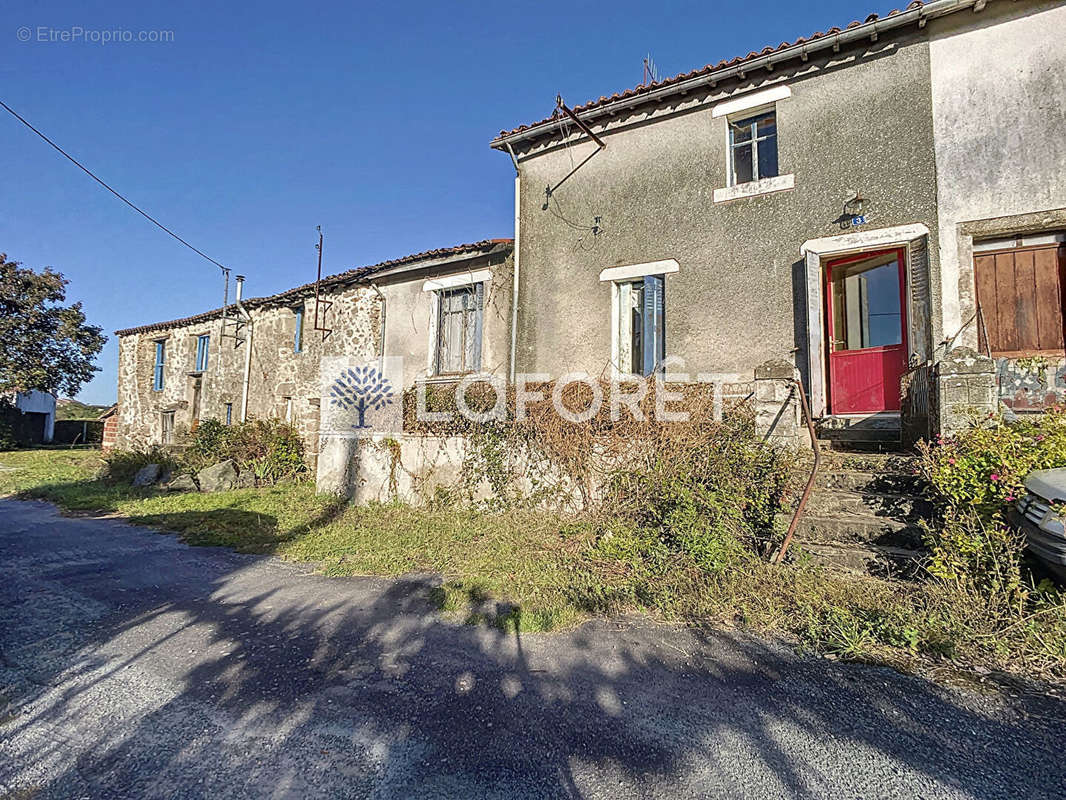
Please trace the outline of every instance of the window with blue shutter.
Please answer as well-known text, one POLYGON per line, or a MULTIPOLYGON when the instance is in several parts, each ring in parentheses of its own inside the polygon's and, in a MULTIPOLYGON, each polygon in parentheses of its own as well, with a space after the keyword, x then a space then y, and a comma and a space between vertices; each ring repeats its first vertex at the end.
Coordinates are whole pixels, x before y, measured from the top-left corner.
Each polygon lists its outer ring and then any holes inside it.
POLYGON ((664 277, 660 275, 649 275, 643 279, 642 327, 641 374, 647 376, 658 370, 665 357, 664 277))
POLYGON ((154 370, 154 376, 153 387, 154 391, 162 391, 164 386, 165 347, 166 343, 163 339, 155 342, 156 346, 154 370))
POLYGON ((232 403, 225 403, 225 422, 226 426, 232 426, 232 403))
POLYGON ((302 352, 303 317, 304 312, 303 307, 294 308, 295 320, 295 327, 293 341, 293 349, 294 353, 302 352))
POLYGON ((618 367, 622 372, 635 375, 648 376, 659 370, 665 357, 665 313, 664 280, 663 275, 649 275, 639 280, 617 284, 619 306, 617 339, 618 367))
POLYGON ((197 342, 196 361, 195 371, 200 372, 206 372, 208 365, 208 358, 210 334, 199 335, 197 342))

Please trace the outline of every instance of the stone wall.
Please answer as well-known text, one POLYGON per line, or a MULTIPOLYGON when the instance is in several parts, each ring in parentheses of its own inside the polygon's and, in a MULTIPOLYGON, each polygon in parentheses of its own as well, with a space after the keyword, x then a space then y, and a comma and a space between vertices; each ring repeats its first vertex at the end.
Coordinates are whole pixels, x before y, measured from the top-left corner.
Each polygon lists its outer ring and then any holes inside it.
POLYGON ((282 305, 252 308, 251 323, 240 328, 241 343, 235 339, 232 317, 223 337, 219 318, 121 336, 119 340, 118 424, 115 446, 121 449, 141 448, 162 441, 163 412, 174 412, 178 439, 194 426, 194 406, 199 402, 199 420, 241 421, 245 353, 251 348, 247 413, 248 419, 287 418, 300 430, 313 466, 316 460, 320 389, 319 362, 326 355, 368 360, 378 355, 380 332, 380 303, 375 293, 367 286, 355 286, 327 295, 332 304, 326 318, 332 330, 328 335, 314 329, 314 303, 313 296, 282 305), (156 341, 167 342, 163 389, 155 392, 153 385, 156 341), (194 372, 198 336, 210 335, 207 369, 201 373, 194 372), (301 352, 295 352, 296 309, 304 309, 301 352))
POLYGON ((1066 7, 1059 1, 990 4, 980 13, 952 14, 929 23, 932 103, 938 201, 939 257, 942 273, 944 337, 976 349, 978 341, 973 255, 973 239, 1066 229, 1066 135, 1066 105, 1060 101, 1066 89, 1066 49, 1062 45, 1062 33, 1066 26, 1066 7))
POLYGON ((1035 356, 1031 358, 995 358, 995 366, 998 383, 999 400, 1006 407, 1017 413, 1038 412, 1050 406, 1066 404, 1066 359, 1042 356, 1035 356))
POLYGON ((490 273, 486 281, 481 371, 506 376, 509 364, 512 262, 509 241, 476 244, 458 253, 408 260, 400 267, 378 271, 360 282, 328 290, 322 297, 331 304, 322 317, 330 332, 316 331, 313 286, 245 303, 252 320, 237 332, 231 315, 223 335, 221 317, 216 313, 132 330, 119 335, 119 380, 115 430, 107 445, 122 449, 143 448, 163 441, 163 415, 173 411, 178 444, 198 420, 241 421, 245 355, 250 351, 247 419, 281 418, 290 421, 302 435, 312 469, 318 469, 320 447, 332 448, 319 477, 320 487, 349 494, 359 468, 359 449, 350 442, 319 437, 322 359, 338 357, 356 363, 373 361, 381 356, 403 359, 403 375, 393 380, 408 388, 417 380, 432 379, 436 295, 431 282, 440 278, 458 279, 490 273), (156 341, 166 341, 165 381, 161 391, 153 389, 156 341), (196 372, 197 341, 201 335, 210 335, 207 369, 196 372), (294 346, 298 311, 304 313, 300 352, 294 346))
POLYGON ((933 406, 937 426, 935 432, 944 436, 966 429, 991 417, 998 411, 998 401, 995 369, 992 359, 981 355, 966 347, 958 347, 949 352, 934 367, 935 400, 933 406))

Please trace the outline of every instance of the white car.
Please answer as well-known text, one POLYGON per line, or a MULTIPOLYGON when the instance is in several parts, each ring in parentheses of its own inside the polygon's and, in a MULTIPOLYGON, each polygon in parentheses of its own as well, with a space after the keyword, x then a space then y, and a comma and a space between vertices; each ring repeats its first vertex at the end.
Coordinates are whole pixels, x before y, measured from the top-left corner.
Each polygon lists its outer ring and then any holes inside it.
POLYGON ((1048 566, 1061 578, 1066 579, 1066 508, 1066 469, 1061 468, 1032 472, 1025 481, 1026 494, 1018 500, 1009 516, 1012 523, 1026 534, 1029 551, 1048 566))

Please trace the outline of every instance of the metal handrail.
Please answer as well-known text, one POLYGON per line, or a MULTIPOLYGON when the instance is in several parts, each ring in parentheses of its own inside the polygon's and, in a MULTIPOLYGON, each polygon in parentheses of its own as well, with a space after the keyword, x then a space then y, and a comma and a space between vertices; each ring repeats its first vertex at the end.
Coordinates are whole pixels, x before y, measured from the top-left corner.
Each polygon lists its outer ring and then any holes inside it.
POLYGON ((780 564, 798 526, 800 518, 806 506, 813 488, 816 476, 820 463, 820 454, 810 410, 804 389, 801 381, 793 377, 792 381, 797 386, 801 403, 801 407, 808 430, 814 455, 814 463, 802 496, 793 516, 786 535, 780 548, 771 563, 780 564))

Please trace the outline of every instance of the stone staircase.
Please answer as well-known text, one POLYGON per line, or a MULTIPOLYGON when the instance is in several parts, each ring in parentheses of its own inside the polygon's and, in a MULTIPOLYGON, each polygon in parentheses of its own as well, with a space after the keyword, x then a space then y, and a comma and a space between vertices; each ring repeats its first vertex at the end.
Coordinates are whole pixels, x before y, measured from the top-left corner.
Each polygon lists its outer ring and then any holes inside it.
MULTIPOLYGON (((789 551, 790 560, 809 558, 824 565, 856 574, 866 573, 886 577, 906 577, 913 575, 923 554, 920 521, 930 514, 928 503, 919 496, 920 483, 914 472, 913 457, 901 453, 850 452, 828 449, 822 442, 821 463, 815 485, 789 551)), ((791 518, 783 520, 786 527, 791 518)))

